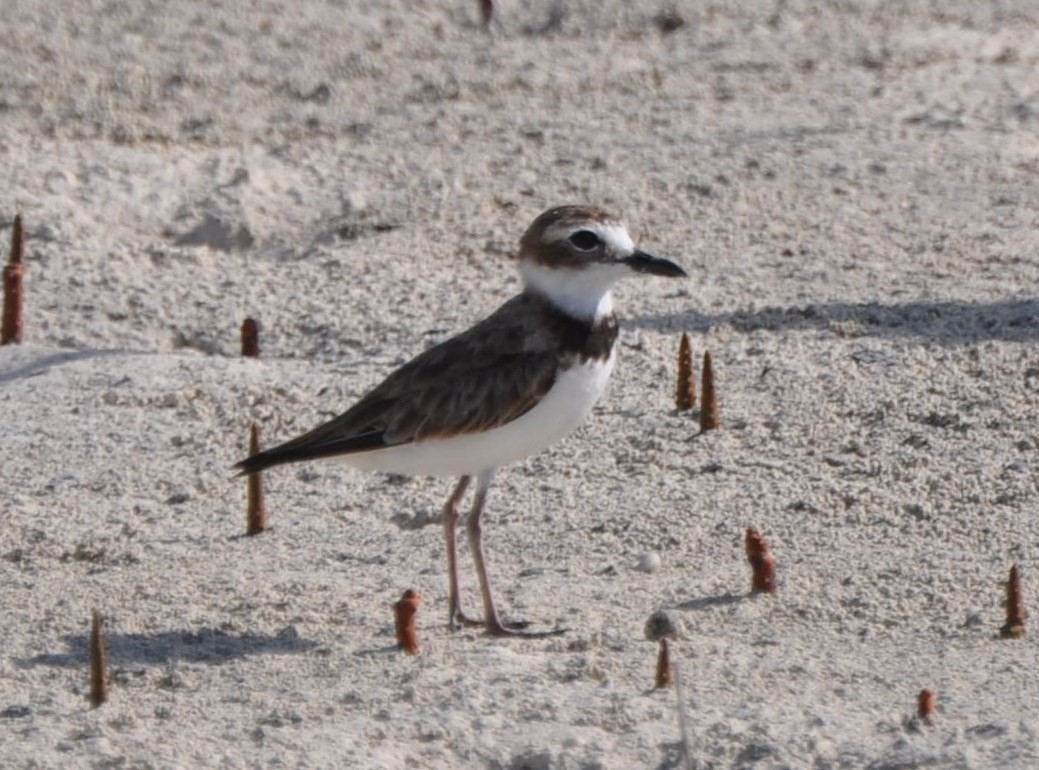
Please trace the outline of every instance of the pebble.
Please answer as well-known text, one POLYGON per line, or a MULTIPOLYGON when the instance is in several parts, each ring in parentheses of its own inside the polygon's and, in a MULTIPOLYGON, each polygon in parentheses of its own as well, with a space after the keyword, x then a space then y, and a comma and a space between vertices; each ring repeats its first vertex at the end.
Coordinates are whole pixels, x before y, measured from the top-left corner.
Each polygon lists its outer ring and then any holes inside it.
POLYGON ((658 553, 651 551, 647 551, 640 556, 638 562, 638 569, 643 572, 651 574, 657 572, 660 568, 662 563, 661 558, 658 553))

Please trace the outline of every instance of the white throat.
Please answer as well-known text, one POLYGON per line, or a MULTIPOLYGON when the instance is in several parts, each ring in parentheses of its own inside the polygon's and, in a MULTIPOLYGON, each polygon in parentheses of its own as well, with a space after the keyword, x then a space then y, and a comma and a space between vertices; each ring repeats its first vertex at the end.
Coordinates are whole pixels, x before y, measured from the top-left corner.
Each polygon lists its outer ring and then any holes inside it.
POLYGON ((546 297, 554 306, 573 317, 595 321, 607 316, 613 312, 611 289, 615 282, 630 272, 625 265, 604 263, 590 263, 578 268, 553 268, 524 261, 519 265, 524 286, 546 297))

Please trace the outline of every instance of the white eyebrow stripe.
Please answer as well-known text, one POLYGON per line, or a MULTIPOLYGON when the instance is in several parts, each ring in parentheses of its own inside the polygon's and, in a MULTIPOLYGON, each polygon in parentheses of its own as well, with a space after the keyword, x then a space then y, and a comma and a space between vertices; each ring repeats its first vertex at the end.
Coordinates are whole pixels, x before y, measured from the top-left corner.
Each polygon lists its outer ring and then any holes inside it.
POLYGON ((601 222, 582 220, 572 220, 568 219, 554 223, 544 231, 541 239, 543 243, 550 243, 565 240, 575 233, 584 230, 595 233, 607 246, 609 251, 622 257, 632 254, 635 250, 635 246, 623 224, 611 221, 601 222))

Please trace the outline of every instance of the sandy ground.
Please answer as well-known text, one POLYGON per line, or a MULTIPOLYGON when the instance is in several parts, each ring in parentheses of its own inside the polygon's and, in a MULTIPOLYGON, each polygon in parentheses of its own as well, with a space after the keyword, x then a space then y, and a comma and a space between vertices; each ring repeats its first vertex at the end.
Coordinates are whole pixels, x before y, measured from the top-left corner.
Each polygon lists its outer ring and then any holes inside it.
MULTIPOLYGON (((691 765, 700 768, 1033 768, 1039 765, 1039 635, 1001 640, 1003 581, 1012 562, 1021 566, 1029 608, 1039 590, 1039 79, 1039 8, 1031 0, 918 2, 628 3, 613 1, 499 2, 491 33, 480 32, 477 4, 459 0, 176 2, 5 0, 0 30, 0 244, 20 211, 29 231, 25 344, 0 349, 0 510, 5 524, 0 551, 0 766, 16 768, 683 768, 676 691, 651 689, 656 649, 642 634, 651 612, 670 607, 686 628, 672 650, 683 677, 691 765), (266 474, 273 531, 244 539, 244 484, 229 474, 255 419, 268 442, 288 437, 343 409, 396 365, 491 311, 519 286, 508 256, 530 220, 549 205, 592 202, 622 214, 641 245, 686 265, 688 282, 634 281, 620 286, 621 358, 606 398, 580 432, 544 454, 503 470, 492 492, 486 541, 504 612, 567 633, 547 640, 496 640, 448 629, 439 508, 451 485, 442 480, 385 478, 318 463, 266 474), (694 419, 673 409, 674 357, 681 330, 715 357, 724 429, 699 437, 694 419), (92 710, 85 699, 90 610, 104 614, 114 678, 111 702, 92 710), (752 597, 741 541, 745 526, 760 527, 779 559, 779 593, 752 597), (390 606, 409 586, 423 594, 419 656, 395 651, 390 606), (238 358, 238 325, 249 314, 262 323, 260 360, 238 358), (910 721, 919 689, 938 693, 933 727, 910 721), (655 573, 638 569, 647 552, 662 559, 655 573), (662 32, 667 11, 686 23, 662 32)), ((466 601, 479 601, 466 558, 466 601)))

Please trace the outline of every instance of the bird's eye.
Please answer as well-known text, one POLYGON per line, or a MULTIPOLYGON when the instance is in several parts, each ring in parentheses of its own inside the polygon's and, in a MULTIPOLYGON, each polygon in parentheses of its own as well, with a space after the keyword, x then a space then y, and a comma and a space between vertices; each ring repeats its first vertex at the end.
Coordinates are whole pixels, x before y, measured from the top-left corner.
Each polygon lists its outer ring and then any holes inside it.
POLYGON ((572 244, 577 248, 583 251, 588 251, 594 249, 600 242, 598 236, 593 232, 586 230, 581 230, 571 235, 569 239, 572 244))

